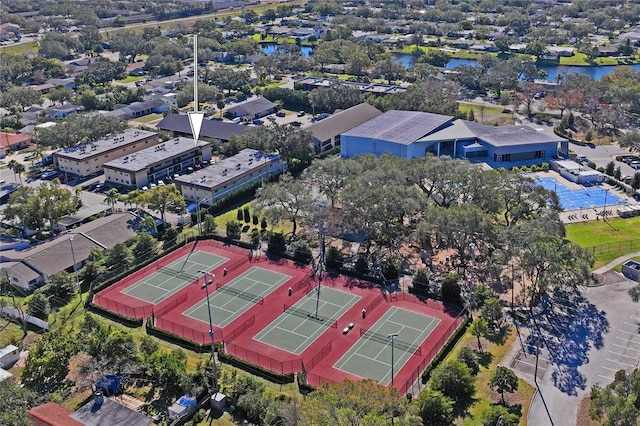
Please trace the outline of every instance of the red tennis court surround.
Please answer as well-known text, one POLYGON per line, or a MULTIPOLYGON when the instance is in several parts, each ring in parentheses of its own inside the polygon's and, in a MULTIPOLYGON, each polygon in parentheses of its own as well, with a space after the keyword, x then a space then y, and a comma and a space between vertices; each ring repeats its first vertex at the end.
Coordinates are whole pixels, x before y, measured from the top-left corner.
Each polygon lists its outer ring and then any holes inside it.
MULTIPOLYGON (((265 257, 251 258, 249 251, 214 240, 202 240, 179 249, 160 260, 157 264, 167 265, 196 249, 229 259, 213 270, 217 280, 223 276, 226 283, 244 275, 251 267, 258 267, 291 277, 264 297, 263 304, 254 304, 223 328, 213 327, 216 342, 223 342, 227 353, 278 373, 305 372, 308 384, 317 386, 324 382, 337 382, 347 378, 356 380, 361 378, 332 367, 360 338, 359 329, 368 329, 380 319, 388 309, 394 306, 441 320, 436 327, 395 376, 394 384, 402 394, 407 393, 420 378, 421 373, 441 349, 463 320, 458 310, 433 300, 423 301, 405 293, 384 294, 372 283, 340 275, 324 275, 322 285, 359 296, 359 300, 337 319, 337 327, 327 327, 303 352, 298 355, 254 339, 257 334, 283 314, 283 306, 295 304, 318 286, 317 278, 312 276, 310 268, 290 261, 265 257), (352 323, 354 330, 345 334, 344 330, 352 323), (222 275, 225 267, 228 274, 222 275), (364 308, 366 317, 361 314, 364 308)), ((153 317, 156 327, 201 344, 210 344, 209 323, 184 314, 188 309, 201 302, 205 295, 197 279, 156 305, 129 296, 120 292, 155 271, 158 265, 152 264, 96 295, 93 303, 131 318, 153 317)), ((210 292, 218 291, 211 287, 210 292)))

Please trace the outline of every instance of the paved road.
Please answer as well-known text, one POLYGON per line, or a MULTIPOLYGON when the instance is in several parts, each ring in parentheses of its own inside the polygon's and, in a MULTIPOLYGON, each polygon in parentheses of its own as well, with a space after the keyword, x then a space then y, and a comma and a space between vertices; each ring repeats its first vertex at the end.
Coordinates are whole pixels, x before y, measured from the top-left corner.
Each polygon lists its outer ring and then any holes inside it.
MULTIPOLYGON (((615 372, 621 369, 632 370, 638 367, 640 360, 640 305, 631 301, 627 291, 637 284, 609 269, 631 257, 640 256, 640 251, 620 258, 601 268, 595 272, 604 274, 607 279, 604 286, 585 288, 582 294, 585 301, 578 312, 571 312, 572 323, 559 326, 561 334, 567 339, 554 349, 566 347, 566 353, 555 353, 557 363, 543 364, 544 371, 538 375, 539 391, 534 397, 528 417, 527 424, 533 426, 543 426, 552 425, 571 426, 576 425, 577 410, 580 402, 590 391, 595 383, 605 386, 612 382, 615 372)), ((512 362, 518 370, 519 375, 527 375, 526 371, 512 362)), ((542 358, 549 360, 548 351, 544 351, 542 358)), ((532 374, 529 370, 527 378, 532 382, 532 374)), ((528 360, 535 362, 535 357, 528 356, 528 360)))

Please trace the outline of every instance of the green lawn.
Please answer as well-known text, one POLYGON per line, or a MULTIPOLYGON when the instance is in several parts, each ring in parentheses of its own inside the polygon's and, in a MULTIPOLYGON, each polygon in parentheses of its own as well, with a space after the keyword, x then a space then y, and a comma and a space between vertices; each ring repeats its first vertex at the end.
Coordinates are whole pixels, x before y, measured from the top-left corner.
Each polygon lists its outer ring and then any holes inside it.
POLYGON ((608 221, 585 222, 566 225, 567 238, 572 241, 583 247, 590 247, 611 244, 611 246, 594 252, 596 260, 595 268, 603 265, 627 253, 640 250, 640 217, 635 217, 626 219, 618 218, 609 219, 608 221))
MULTIPOLYGON (((621 263, 612 269, 615 271, 618 272, 622 272, 622 266, 626 261, 621 263)), ((632 258, 629 260, 634 260, 638 262, 640 262, 640 256, 637 256, 632 258)))
POLYGON ((143 78, 145 77, 135 76, 128 76, 123 79, 117 80, 115 80, 115 82, 124 84, 133 82, 141 80, 145 79, 143 78))
POLYGON ((136 118, 132 120, 137 122, 144 123, 148 123, 161 120, 163 116, 164 115, 155 113, 153 114, 149 114, 145 116, 136 118))
POLYGON ((0 54, 19 54, 34 53, 38 51, 37 43, 33 42, 28 43, 20 43, 12 45, 5 46, 0 48, 0 54))

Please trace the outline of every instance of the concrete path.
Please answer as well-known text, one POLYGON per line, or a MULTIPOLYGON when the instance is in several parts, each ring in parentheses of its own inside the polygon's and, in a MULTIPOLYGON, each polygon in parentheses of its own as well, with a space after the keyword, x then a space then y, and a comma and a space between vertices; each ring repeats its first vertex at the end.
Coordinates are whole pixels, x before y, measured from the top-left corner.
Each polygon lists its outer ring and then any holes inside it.
MULTIPOLYGON (((590 287, 583 295, 602 319, 601 324, 602 341, 598 343, 584 339, 590 346, 585 351, 587 362, 579 366, 571 376, 562 378, 563 372, 559 370, 555 364, 550 365, 543 377, 538 379, 539 390, 534 397, 528 415, 527 424, 531 426, 545 426, 549 425, 568 426, 577 426, 577 413, 579 405, 583 398, 589 394, 592 387, 596 383, 605 386, 612 382, 615 371, 622 369, 630 371, 640 363, 640 334, 637 328, 637 320, 640 316, 640 305, 633 302, 628 294, 628 290, 637 284, 612 271, 614 267, 633 257, 640 256, 640 252, 635 252, 620 257, 594 271, 599 274, 606 274, 608 279, 604 286, 590 287), (561 390, 558 385, 563 380, 574 383, 571 392, 561 390)), ((520 344, 518 340, 505 359, 505 363, 510 361, 519 348, 520 344)), ((533 384, 533 377, 525 377, 519 376, 533 384)))

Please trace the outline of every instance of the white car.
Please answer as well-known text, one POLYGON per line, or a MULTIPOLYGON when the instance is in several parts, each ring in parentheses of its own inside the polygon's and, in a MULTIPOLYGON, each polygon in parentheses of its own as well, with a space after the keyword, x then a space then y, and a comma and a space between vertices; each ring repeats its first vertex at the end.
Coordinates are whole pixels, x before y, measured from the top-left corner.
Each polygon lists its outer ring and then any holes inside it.
POLYGON ((165 182, 163 180, 159 180, 158 182, 158 186, 165 186, 165 182))

